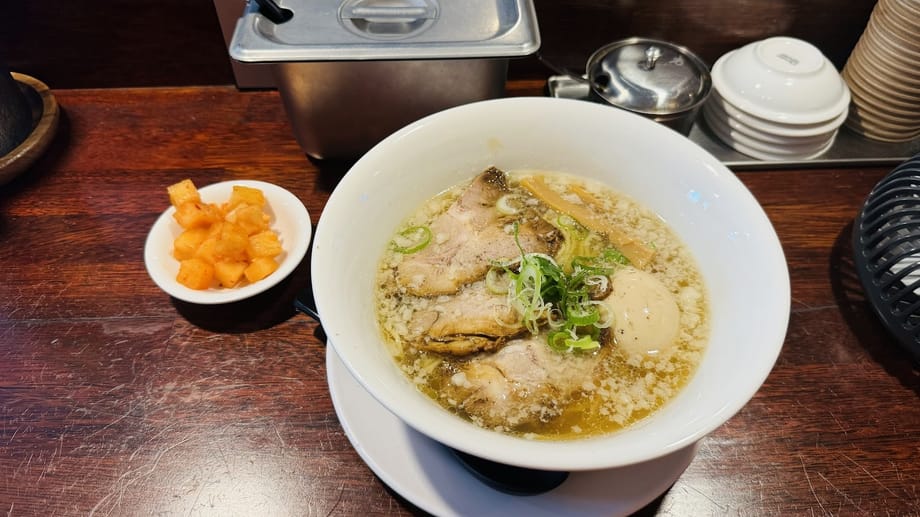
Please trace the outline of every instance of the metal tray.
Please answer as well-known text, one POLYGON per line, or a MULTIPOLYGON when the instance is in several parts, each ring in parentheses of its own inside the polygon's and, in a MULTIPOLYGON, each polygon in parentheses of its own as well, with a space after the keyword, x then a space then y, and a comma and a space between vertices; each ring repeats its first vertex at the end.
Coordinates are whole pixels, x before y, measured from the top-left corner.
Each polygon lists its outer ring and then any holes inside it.
POLYGON ((279 6, 293 12, 289 21, 276 24, 260 13, 258 2, 249 2, 235 28, 229 48, 230 57, 242 62, 355 61, 382 60, 507 58, 530 55, 540 47, 540 40, 535 9, 532 0, 415 0, 412 6, 402 6, 386 0, 282 0, 279 6))
MULTIPOLYGON (((805 160, 770 161, 753 158, 740 153, 722 143, 703 123, 696 122, 687 137, 708 151, 732 170, 748 170, 790 168, 812 168, 832 166, 885 165, 897 165, 920 153, 920 138, 901 143, 887 143, 868 139, 843 126, 830 149, 818 157, 805 160)), ((576 99, 592 102, 589 95, 590 91, 587 85, 568 76, 550 76, 547 83, 547 94, 552 97, 576 99)))

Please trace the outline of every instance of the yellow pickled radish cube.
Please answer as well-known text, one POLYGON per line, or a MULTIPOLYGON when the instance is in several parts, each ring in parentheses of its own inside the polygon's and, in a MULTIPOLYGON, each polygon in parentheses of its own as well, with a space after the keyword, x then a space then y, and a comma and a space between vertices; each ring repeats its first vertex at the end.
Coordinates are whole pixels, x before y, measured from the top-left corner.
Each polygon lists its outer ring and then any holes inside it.
POLYGON ((265 230, 249 237, 247 252, 250 258, 263 257, 275 257, 281 254, 283 250, 277 234, 270 230, 265 230))
POLYGON ((240 185, 234 185, 232 188, 232 192, 226 208, 230 210, 243 203, 256 206, 261 208, 266 204, 266 200, 262 191, 256 188, 248 187, 240 185))
POLYGON ((187 201, 177 206, 174 218, 180 226, 186 229, 198 227, 206 227, 221 220, 221 216, 219 211, 216 206, 198 201, 187 201))
POLYGON ((262 257, 255 257, 247 267, 244 272, 246 279, 250 282, 255 282, 266 277, 279 268, 277 262, 271 257, 262 257))
POLYGON ((204 239, 195 252, 194 257, 205 261, 211 264, 215 263, 221 258, 217 251, 219 240, 218 236, 212 235, 204 239))
POLYGON ((214 266, 204 260, 197 258, 193 258, 180 261, 180 265, 176 280, 181 284, 193 289, 198 290, 208 289, 213 283, 215 276, 214 266))
POLYGON ((174 218, 184 231, 173 240, 173 256, 181 263, 177 281, 193 289, 206 289, 217 284, 226 287, 235 287, 243 283, 257 281, 273 273, 279 266, 275 258, 283 252, 279 237, 270 228, 271 217, 265 210, 267 200, 260 189, 238 185, 233 186, 229 200, 222 203, 206 203, 201 200, 199 192, 191 180, 187 179, 168 186, 169 199, 175 208, 174 218))
POLYGON ((269 228, 270 217, 258 206, 245 203, 239 205, 225 215, 225 220, 238 225, 244 229, 250 235, 252 235, 269 228))
POLYGON ((246 261, 231 261, 219 260, 214 265, 215 275, 219 283, 224 287, 230 288, 236 286, 241 280, 248 265, 246 261))
POLYGON ((173 254, 176 259, 181 260, 193 258, 198 248, 208 235, 208 229, 203 227, 199 227, 186 230, 179 235, 174 241, 174 249, 173 254))
POLYGON ((208 233, 208 237, 212 237, 219 238, 221 232, 225 221, 219 221, 207 227, 208 233))
POLYGON ((247 250, 249 243, 249 238, 246 232, 240 226, 225 222, 216 236, 217 241, 214 249, 216 261, 223 260, 242 261, 247 259, 247 250))
POLYGON ((170 202, 173 206, 178 208, 181 205, 186 202, 200 202, 200 195, 194 183, 189 179, 185 179, 177 183, 171 185, 166 188, 169 196, 170 202))

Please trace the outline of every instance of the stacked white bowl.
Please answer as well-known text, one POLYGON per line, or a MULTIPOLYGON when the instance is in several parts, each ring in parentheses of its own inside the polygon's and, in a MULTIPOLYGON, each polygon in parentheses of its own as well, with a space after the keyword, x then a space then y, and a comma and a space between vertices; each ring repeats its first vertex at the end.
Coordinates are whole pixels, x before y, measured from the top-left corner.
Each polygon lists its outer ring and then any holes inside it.
POLYGON ((832 146, 840 127, 846 119, 851 98, 847 85, 834 66, 820 50, 810 43, 795 38, 779 36, 753 42, 720 57, 712 67, 713 92, 703 108, 703 117, 713 134, 736 151, 758 159, 774 161, 809 159, 819 156, 832 146))

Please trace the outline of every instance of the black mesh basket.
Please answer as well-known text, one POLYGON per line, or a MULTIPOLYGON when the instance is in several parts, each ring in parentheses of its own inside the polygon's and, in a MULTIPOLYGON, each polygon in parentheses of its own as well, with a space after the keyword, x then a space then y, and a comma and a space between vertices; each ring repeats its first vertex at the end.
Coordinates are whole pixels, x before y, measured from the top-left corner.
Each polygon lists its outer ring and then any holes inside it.
POLYGON ((914 360, 920 362, 920 153, 897 167, 877 184, 868 196, 854 223, 853 238, 855 264, 861 283, 872 306, 887 328, 913 356, 914 360))

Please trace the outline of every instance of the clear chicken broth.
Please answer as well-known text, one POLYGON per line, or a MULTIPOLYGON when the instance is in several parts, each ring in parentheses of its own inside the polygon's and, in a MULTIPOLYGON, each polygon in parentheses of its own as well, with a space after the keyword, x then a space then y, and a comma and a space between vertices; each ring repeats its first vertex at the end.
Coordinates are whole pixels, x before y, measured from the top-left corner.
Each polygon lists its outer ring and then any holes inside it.
MULTIPOLYGON (((431 292, 416 292, 428 281, 405 277, 428 274, 408 264, 418 258, 404 246, 389 246, 379 262, 376 291, 377 321, 393 358, 410 381, 447 410, 488 429, 535 439, 576 439, 612 433, 643 419, 675 397, 695 372, 704 351, 709 333, 707 293, 700 273, 688 249, 662 219, 633 200, 601 184, 567 174, 531 170, 506 173, 497 192, 471 193, 483 182, 467 181, 439 194, 414 211, 394 233, 394 242, 403 242, 406 228, 433 228, 422 262, 431 261, 439 281, 454 274, 436 260, 448 260, 476 247, 475 236, 489 234, 481 254, 500 247, 505 255, 517 246, 495 244, 506 236, 514 243, 514 223, 535 225, 533 246, 544 246, 540 238, 557 239, 547 254, 565 263, 572 255, 613 247, 608 235, 591 230, 521 185, 536 177, 569 205, 588 207, 596 220, 619 230, 619 238, 639 243, 651 255, 639 268, 634 261, 609 276, 614 287, 601 307, 613 323, 601 332, 603 344, 594 350, 555 351, 546 344, 549 327, 543 324, 537 333, 518 328, 501 300, 508 295, 495 291, 495 283, 473 272, 457 281, 460 291, 443 293, 455 286, 437 287, 431 292), (639 342, 645 337, 636 332, 635 342, 625 342, 624 319, 649 312, 650 303, 626 314, 609 298, 616 298, 616 281, 629 273, 649 278, 677 310, 670 313, 674 330, 668 343, 649 346, 639 342), (454 245, 458 232, 453 226, 469 220, 474 223, 463 231, 474 236, 454 245), (476 312, 481 312, 482 328, 475 328, 476 312), (469 306, 457 305, 460 298, 470 298, 469 306), (457 329, 445 327, 454 320, 457 329)), ((483 257, 488 264, 513 261, 515 256, 483 257)))

